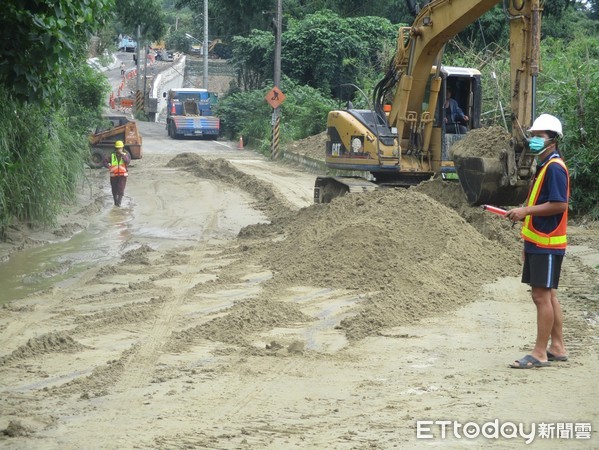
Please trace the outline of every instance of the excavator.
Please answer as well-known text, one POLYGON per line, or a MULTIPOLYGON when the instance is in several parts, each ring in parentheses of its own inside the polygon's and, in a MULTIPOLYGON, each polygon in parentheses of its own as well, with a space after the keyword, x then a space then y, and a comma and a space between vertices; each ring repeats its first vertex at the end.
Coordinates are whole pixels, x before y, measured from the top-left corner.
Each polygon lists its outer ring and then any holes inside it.
POLYGON ((534 157, 528 150, 525 132, 530 127, 535 114, 536 79, 539 72, 539 50, 542 7, 539 0, 431 0, 419 10, 412 26, 399 28, 396 52, 385 76, 374 89, 374 104, 372 110, 348 108, 329 112, 327 120, 327 139, 325 161, 329 175, 316 177, 314 193, 314 203, 328 203, 334 198, 348 193, 368 191, 385 187, 410 186, 435 177, 458 179, 470 205, 492 204, 508 206, 520 204, 526 197, 530 179, 534 173, 534 157), (501 1, 510 25, 511 129, 509 149, 491 157, 473 152, 457 157, 450 154, 450 147, 466 135, 459 130, 470 132, 481 125, 482 94, 481 75, 479 70, 442 66, 442 58, 445 44, 501 1), (468 128, 452 124, 445 107, 447 89, 454 91, 468 119, 468 128))

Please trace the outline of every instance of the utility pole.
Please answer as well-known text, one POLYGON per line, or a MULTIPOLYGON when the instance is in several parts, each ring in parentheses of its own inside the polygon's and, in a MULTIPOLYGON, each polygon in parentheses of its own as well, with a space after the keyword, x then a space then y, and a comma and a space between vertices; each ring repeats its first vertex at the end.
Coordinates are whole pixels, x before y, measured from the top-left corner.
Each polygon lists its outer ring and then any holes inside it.
MULTIPOLYGON (((281 45, 282 23, 282 0, 277 0, 277 7, 275 23, 275 28, 276 32, 275 41, 274 68, 274 81, 275 89, 279 89, 281 76, 281 45)), ((276 106, 273 110, 272 126, 271 159, 279 159, 280 123, 280 106, 276 106)))
POLYGON ((141 94, 140 87, 140 57, 141 35, 140 26, 138 23, 137 29, 136 62, 136 87, 134 103, 133 109, 134 115, 142 110, 143 110, 143 98, 141 94))
POLYGON ((136 91, 139 91, 140 87, 140 73, 139 69, 140 57, 140 40, 141 36, 140 25, 137 26, 136 49, 136 68, 135 66, 136 72, 136 91))
POLYGON ((203 54, 203 80, 204 88, 208 90, 208 0, 204 0, 204 31, 203 54))
POLYGON ((274 83, 275 87, 280 88, 281 68, 281 54, 282 14, 282 0, 277 0, 276 25, 275 47, 274 64, 274 83))

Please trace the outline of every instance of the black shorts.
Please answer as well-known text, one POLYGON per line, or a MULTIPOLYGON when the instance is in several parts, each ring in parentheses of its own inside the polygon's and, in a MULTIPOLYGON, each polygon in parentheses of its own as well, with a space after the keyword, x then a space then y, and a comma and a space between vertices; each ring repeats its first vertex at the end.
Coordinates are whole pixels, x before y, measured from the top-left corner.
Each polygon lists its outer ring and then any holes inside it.
POLYGON ((525 253, 524 263, 522 277, 522 282, 528 284, 533 287, 539 287, 557 289, 559 284, 563 255, 525 253))

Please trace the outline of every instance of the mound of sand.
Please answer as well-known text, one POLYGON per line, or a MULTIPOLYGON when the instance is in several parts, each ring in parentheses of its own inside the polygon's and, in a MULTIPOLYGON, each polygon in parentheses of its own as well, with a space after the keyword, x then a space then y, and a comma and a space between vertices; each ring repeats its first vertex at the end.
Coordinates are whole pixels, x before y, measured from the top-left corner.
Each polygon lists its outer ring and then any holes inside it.
POLYGON ((496 125, 491 127, 474 129, 468 132, 465 137, 452 145, 450 149, 450 154, 452 158, 461 157, 477 157, 498 158, 509 151, 511 135, 503 128, 496 125))
POLYGON ((275 273, 274 278, 266 283, 267 289, 278 292, 290 286, 316 286, 354 290, 371 295, 355 316, 347 319, 341 324, 350 338, 360 338, 377 332, 382 327, 399 325, 455 308, 473 300, 482 285, 502 276, 518 274, 519 266, 516 253, 488 239, 451 209, 428 196, 415 190, 394 190, 390 189, 342 197, 327 205, 315 205, 301 211, 284 225, 286 239, 274 243, 262 256, 260 262, 275 273))
POLYGON ((314 159, 324 161, 326 148, 327 135, 326 131, 319 134, 307 137, 307 138, 292 142, 293 143, 286 144, 285 149, 286 152, 290 152, 314 159))
MULTIPOLYGON (((258 207, 271 212, 272 223, 248 226, 240 232, 243 266, 253 265, 268 268, 273 272, 273 277, 264 283, 264 299, 274 299, 293 286, 310 286, 353 290, 368 295, 356 314, 341 323, 349 338, 359 338, 377 333, 383 327, 399 325, 447 311, 474 300, 482 285, 506 275, 516 276, 519 272, 517 230, 508 229, 509 225, 500 218, 468 205, 458 184, 435 180, 411 189, 386 189, 341 197, 328 204, 317 204, 296 212, 283 208, 273 193, 259 198, 258 207)), ((196 155, 179 155, 169 165, 182 165, 201 177, 218 178, 232 183, 252 186, 260 192, 266 191, 262 183, 254 177, 242 173, 224 161, 206 161, 196 155)), ((270 304, 269 314, 279 311, 281 304, 277 302, 270 304)), ((244 331, 229 323, 226 327, 241 336, 244 331)), ((193 334, 206 335, 200 329, 193 334)))
POLYGON ((79 351, 85 347, 76 341, 66 333, 62 332, 50 333, 34 338, 30 339, 26 344, 15 349, 10 355, 0 358, 0 366, 10 361, 28 358, 35 355, 48 354, 62 352, 68 352, 70 353, 79 351))
POLYGON ((222 181, 236 186, 251 194, 256 200, 255 207, 263 212, 270 217, 276 217, 286 213, 291 209, 291 205, 285 200, 277 194, 276 190, 273 185, 262 181, 237 169, 229 162, 221 158, 213 160, 207 160, 193 153, 183 153, 178 155, 167 163, 167 167, 174 167, 183 168, 190 171, 200 178, 210 179, 222 181))

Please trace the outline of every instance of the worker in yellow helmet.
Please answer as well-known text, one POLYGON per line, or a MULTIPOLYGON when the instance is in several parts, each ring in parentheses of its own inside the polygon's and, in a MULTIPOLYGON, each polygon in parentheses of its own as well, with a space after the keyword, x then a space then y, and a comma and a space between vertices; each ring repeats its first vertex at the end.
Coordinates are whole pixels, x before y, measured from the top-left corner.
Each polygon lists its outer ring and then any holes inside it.
POLYGON ((111 153, 110 158, 104 161, 104 166, 108 168, 110 172, 110 182, 115 206, 120 207, 124 194, 128 173, 128 166, 130 162, 130 157, 127 151, 125 150, 123 142, 119 140, 115 142, 114 151, 111 153))

